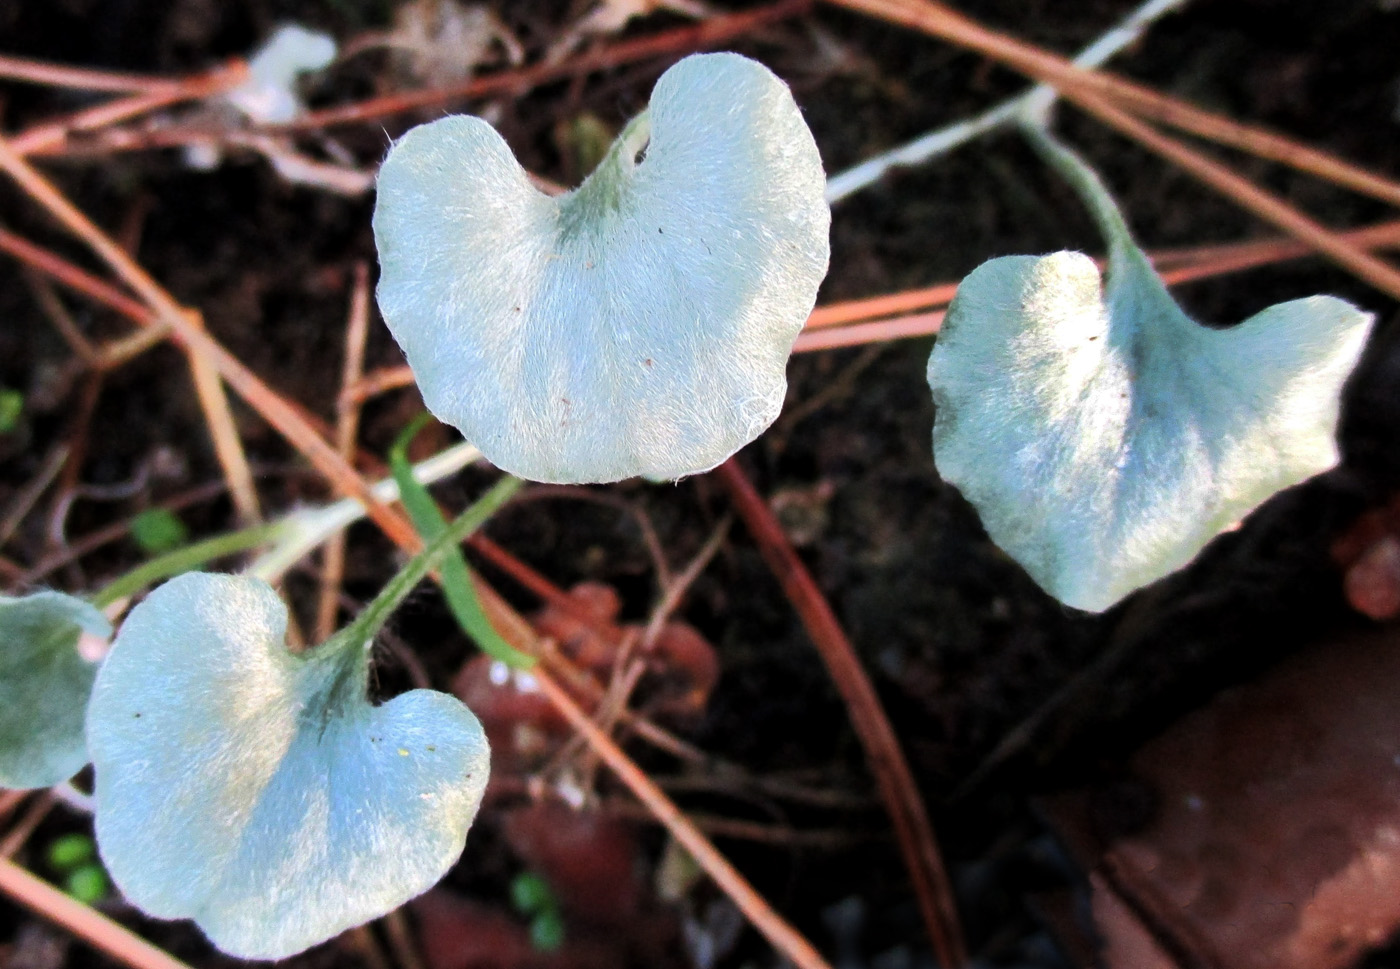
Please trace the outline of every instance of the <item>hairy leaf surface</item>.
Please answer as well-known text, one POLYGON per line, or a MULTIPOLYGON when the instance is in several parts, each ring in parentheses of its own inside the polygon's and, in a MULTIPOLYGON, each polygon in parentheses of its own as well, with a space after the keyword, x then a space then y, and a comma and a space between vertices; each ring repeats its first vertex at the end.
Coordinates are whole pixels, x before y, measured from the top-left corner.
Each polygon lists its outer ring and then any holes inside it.
POLYGON ((412 130, 395 145, 380 171, 374 227, 382 268, 377 298, 386 321, 408 358, 428 407, 505 470, 533 480, 560 482, 608 481, 639 475, 670 479, 710 469, 763 431, 782 408, 787 360, 827 269, 829 219, 820 154, 787 87, 762 65, 731 53, 688 56, 658 79, 648 112, 623 131, 605 161, 577 190, 555 198, 538 191, 492 126, 475 117, 449 117, 412 130))
POLYGON ((1335 437, 1341 387, 1358 359, 1373 318, 1343 300, 1321 295, 1275 305, 1226 330, 1205 327, 1183 313, 1130 236, 1113 202, 1091 170, 1043 134, 1039 147, 1085 197, 1111 244, 1107 286, 1091 258, 1076 252, 1004 257, 984 263, 961 282, 929 361, 928 376, 937 410, 933 438, 937 470, 975 506, 991 538, 1051 594, 1073 607, 1096 612, 1189 562, 1207 542, 1273 494, 1330 468, 1339 460, 1335 437))
POLYGON ((131 612, 98 678, 88 719, 89 744, 96 770, 97 832, 102 858, 124 894, 144 911, 163 918, 193 918, 220 949, 245 958, 283 958, 395 908, 434 884, 458 858, 487 782, 489 753, 479 722, 458 700, 434 691, 414 690, 376 707, 366 699, 368 664, 365 644, 335 640, 298 656, 285 647, 286 608, 271 587, 254 578, 193 573, 166 582, 131 612))
POLYGON ((51 590, 18 598, 0 597, 0 788, 26 789, 53 786, 75 775, 88 761, 84 732, 84 716, 98 666, 79 654, 78 641, 84 631, 103 637, 111 636, 110 625, 99 609, 81 599, 51 590))

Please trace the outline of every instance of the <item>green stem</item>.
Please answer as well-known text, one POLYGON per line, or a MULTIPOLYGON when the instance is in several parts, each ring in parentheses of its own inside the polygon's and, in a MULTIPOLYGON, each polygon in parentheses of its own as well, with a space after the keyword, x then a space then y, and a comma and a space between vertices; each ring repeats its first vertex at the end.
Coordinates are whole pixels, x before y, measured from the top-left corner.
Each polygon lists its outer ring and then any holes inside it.
POLYGON ((93 603, 101 608, 131 596, 157 581, 183 573, 212 561, 266 544, 276 538, 286 528, 282 521, 254 526, 216 536, 179 548, 150 560, 111 582, 92 597, 93 603))
POLYGON ((436 567, 443 557, 480 526, 513 497, 524 483, 519 479, 507 475, 461 515, 452 522, 394 576, 356 618, 318 649, 330 654, 351 646, 367 649, 392 613, 426 575, 436 567))
MULTIPOLYGON (((470 570, 459 547, 448 550, 440 562, 441 586, 449 607, 462 630, 488 655, 515 668, 528 670, 536 663, 535 658, 510 646, 494 627, 481 605, 470 570)), ((435 539, 448 525, 425 486, 415 480, 406 449, 431 416, 425 412, 409 424, 397 438, 389 450, 389 462, 392 473, 399 486, 401 501, 416 529, 426 542, 435 539)))
POLYGON ((1060 176, 1066 180, 1089 210, 1109 247, 1111 259, 1120 259, 1140 251, 1116 202, 1098 175, 1080 156, 1057 139, 1040 123, 1031 118, 1023 118, 1020 128, 1032 147, 1060 176))
POLYGON ((649 143, 651 130, 649 109, 632 119, 614 141, 607 155, 577 189, 559 199, 561 237, 565 238, 592 229, 619 211, 627 194, 632 174, 637 165, 635 156, 649 143))

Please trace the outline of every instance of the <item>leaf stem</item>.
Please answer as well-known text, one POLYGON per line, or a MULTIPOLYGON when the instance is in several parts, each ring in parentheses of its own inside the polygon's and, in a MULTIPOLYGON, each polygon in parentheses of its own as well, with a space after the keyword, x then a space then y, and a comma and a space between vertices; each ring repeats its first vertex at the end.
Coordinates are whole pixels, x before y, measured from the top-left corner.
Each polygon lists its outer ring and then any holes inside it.
MULTIPOLYGON (((461 629, 488 655, 516 669, 528 670, 535 665, 535 658, 510 646, 492 624, 482 608, 470 570, 460 548, 447 549, 441 563, 441 585, 449 606, 461 629)), ((399 486, 400 499, 414 526, 426 542, 430 542, 447 528, 447 522, 425 486, 415 480, 406 449, 432 415, 425 412, 411 422, 399 435, 389 450, 389 461, 393 477, 399 486)))
POLYGON ((92 598, 94 605, 102 608, 136 593, 157 581, 177 575, 217 559, 248 550, 275 540, 287 527, 287 522, 283 521, 258 525, 219 535, 190 544, 150 560, 116 579, 97 592, 92 598))
POLYGON ((437 535, 394 576, 356 618, 318 649, 330 654, 351 646, 367 649, 390 615, 426 575, 438 566, 444 556, 511 499, 523 484, 522 480, 506 475, 480 499, 469 507, 437 535))
POLYGON ((1045 125, 1043 117, 1028 115, 1022 117, 1020 129, 1032 147, 1071 187, 1089 210, 1109 248, 1110 260, 1126 257, 1139 250, 1125 219, 1115 200, 1096 172, 1076 153, 1053 136, 1045 125))

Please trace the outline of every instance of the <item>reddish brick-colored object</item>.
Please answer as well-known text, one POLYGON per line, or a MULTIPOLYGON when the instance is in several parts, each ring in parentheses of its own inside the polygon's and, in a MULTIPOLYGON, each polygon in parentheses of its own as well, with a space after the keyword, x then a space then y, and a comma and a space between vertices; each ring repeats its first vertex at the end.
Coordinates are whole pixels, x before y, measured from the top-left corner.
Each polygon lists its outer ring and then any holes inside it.
POLYGON ((1134 796, 1104 792, 1061 799, 1051 813, 1092 874, 1094 916, 1109 969, 1179 966, 1204 969, 1344 969, 1400 929, 1400 627, 1322 645, 1286 663, 1264 680, 1226 693, 1142 749, 1132 760, 1134 796))
POLYGON ((1331 550, 1333 559, 1344 569, 1343 589, 1349 603, 1362 614, 1377 620, 1386 620, 1400 616, 1400 495, 1384 506, 1370 510, 1361 516, 1334 542, 1331 550))

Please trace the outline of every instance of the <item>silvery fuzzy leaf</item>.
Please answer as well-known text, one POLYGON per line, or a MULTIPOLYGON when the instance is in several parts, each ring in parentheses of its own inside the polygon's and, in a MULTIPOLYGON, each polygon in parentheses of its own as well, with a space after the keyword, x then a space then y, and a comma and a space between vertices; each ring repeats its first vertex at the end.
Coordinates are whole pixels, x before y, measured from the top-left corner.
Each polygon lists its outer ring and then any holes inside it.
POLYGON ((1340 299, 1320 295, 1275 305, 1230 329, 1210 329, 1182 313, 1144 260, 1112 263, 1106 292, 1094 262, 1080 253, 1062 252, 1042 257, 1009 256, 984 263, 961 283, 927 367, 936 406, 934 449, 938 471, 974 504, 992 540, 1016 559, 1042 587, 1068 605, 1090 611, 1104 610, 1135 589, 1184 566, 1209 540, 1275 493, 1332 467, 1339 460, 1335 437, 1341 387, 1359 356, 1373 318, 1340 299))
POLYGON ((820 155, 787 87, 762 65, 732 53, 688 56, 661 76, 648 111, 620 135, 609 156, 577 191, 552 198, 535 189, 501 137, 480 118, 452 116, 412 130, 393 147, 380 172, 374 226, 382 269, 377 298, 386 321, 404 351, 430 409, 476 444, 495 465, 529 479, 557 482, 611 481, 638 475, 670 479, 710 469, 762 432, 776 416, 784 399, 786 362, 827 269, 829 217, 820 155))
POLYGON ((478 721, 458 700, 434 691, 414 690, 376 707, 366 699, 368 660, 364 645, 337 640, 297 656, 285 648, 286 608, 271 587, 254 578, 190 573, 160 586, 130 613, 97 680, 88 718, 88 740, 96 773, 97 837, 104 862, 127 898, 152 916, 193 919, 223 951, 246 958, 283 958, 397 907, 434 884, 457 859, 487 782, 489 750, 478 721))
POLYGON ((1333 467, 1339 458, 1335 437, 1341 390, 1365 343, 1374 317, 1335 297, 1317 296, 1277 304, 1226 330, 1204 327, 1182 312, 1137 246, 1110 195, 1088 165, 1041 129, 1030 127, 1031 144, 1077 189, 1110 245, 1106 288, 1092 259, 1075 252, 997 258, 983 264, 961 282, 927 366, 937 412, 933 435, 936 469, 975 506, 990 537, 1054 597, 1080 610, 1103 611, 1131 592, 1187 564, 1210 540, 1275 493, 1333 467))
POLYGON ((112 631, 101 611, 82 599, 50 590, 16 598, 0 597, 0 788, 26 789, 53 786, 75 775, 88 761, 84 733, 84 716, 97 667, 79 654, 78 643, 83 631, 106 638, 112 631))

